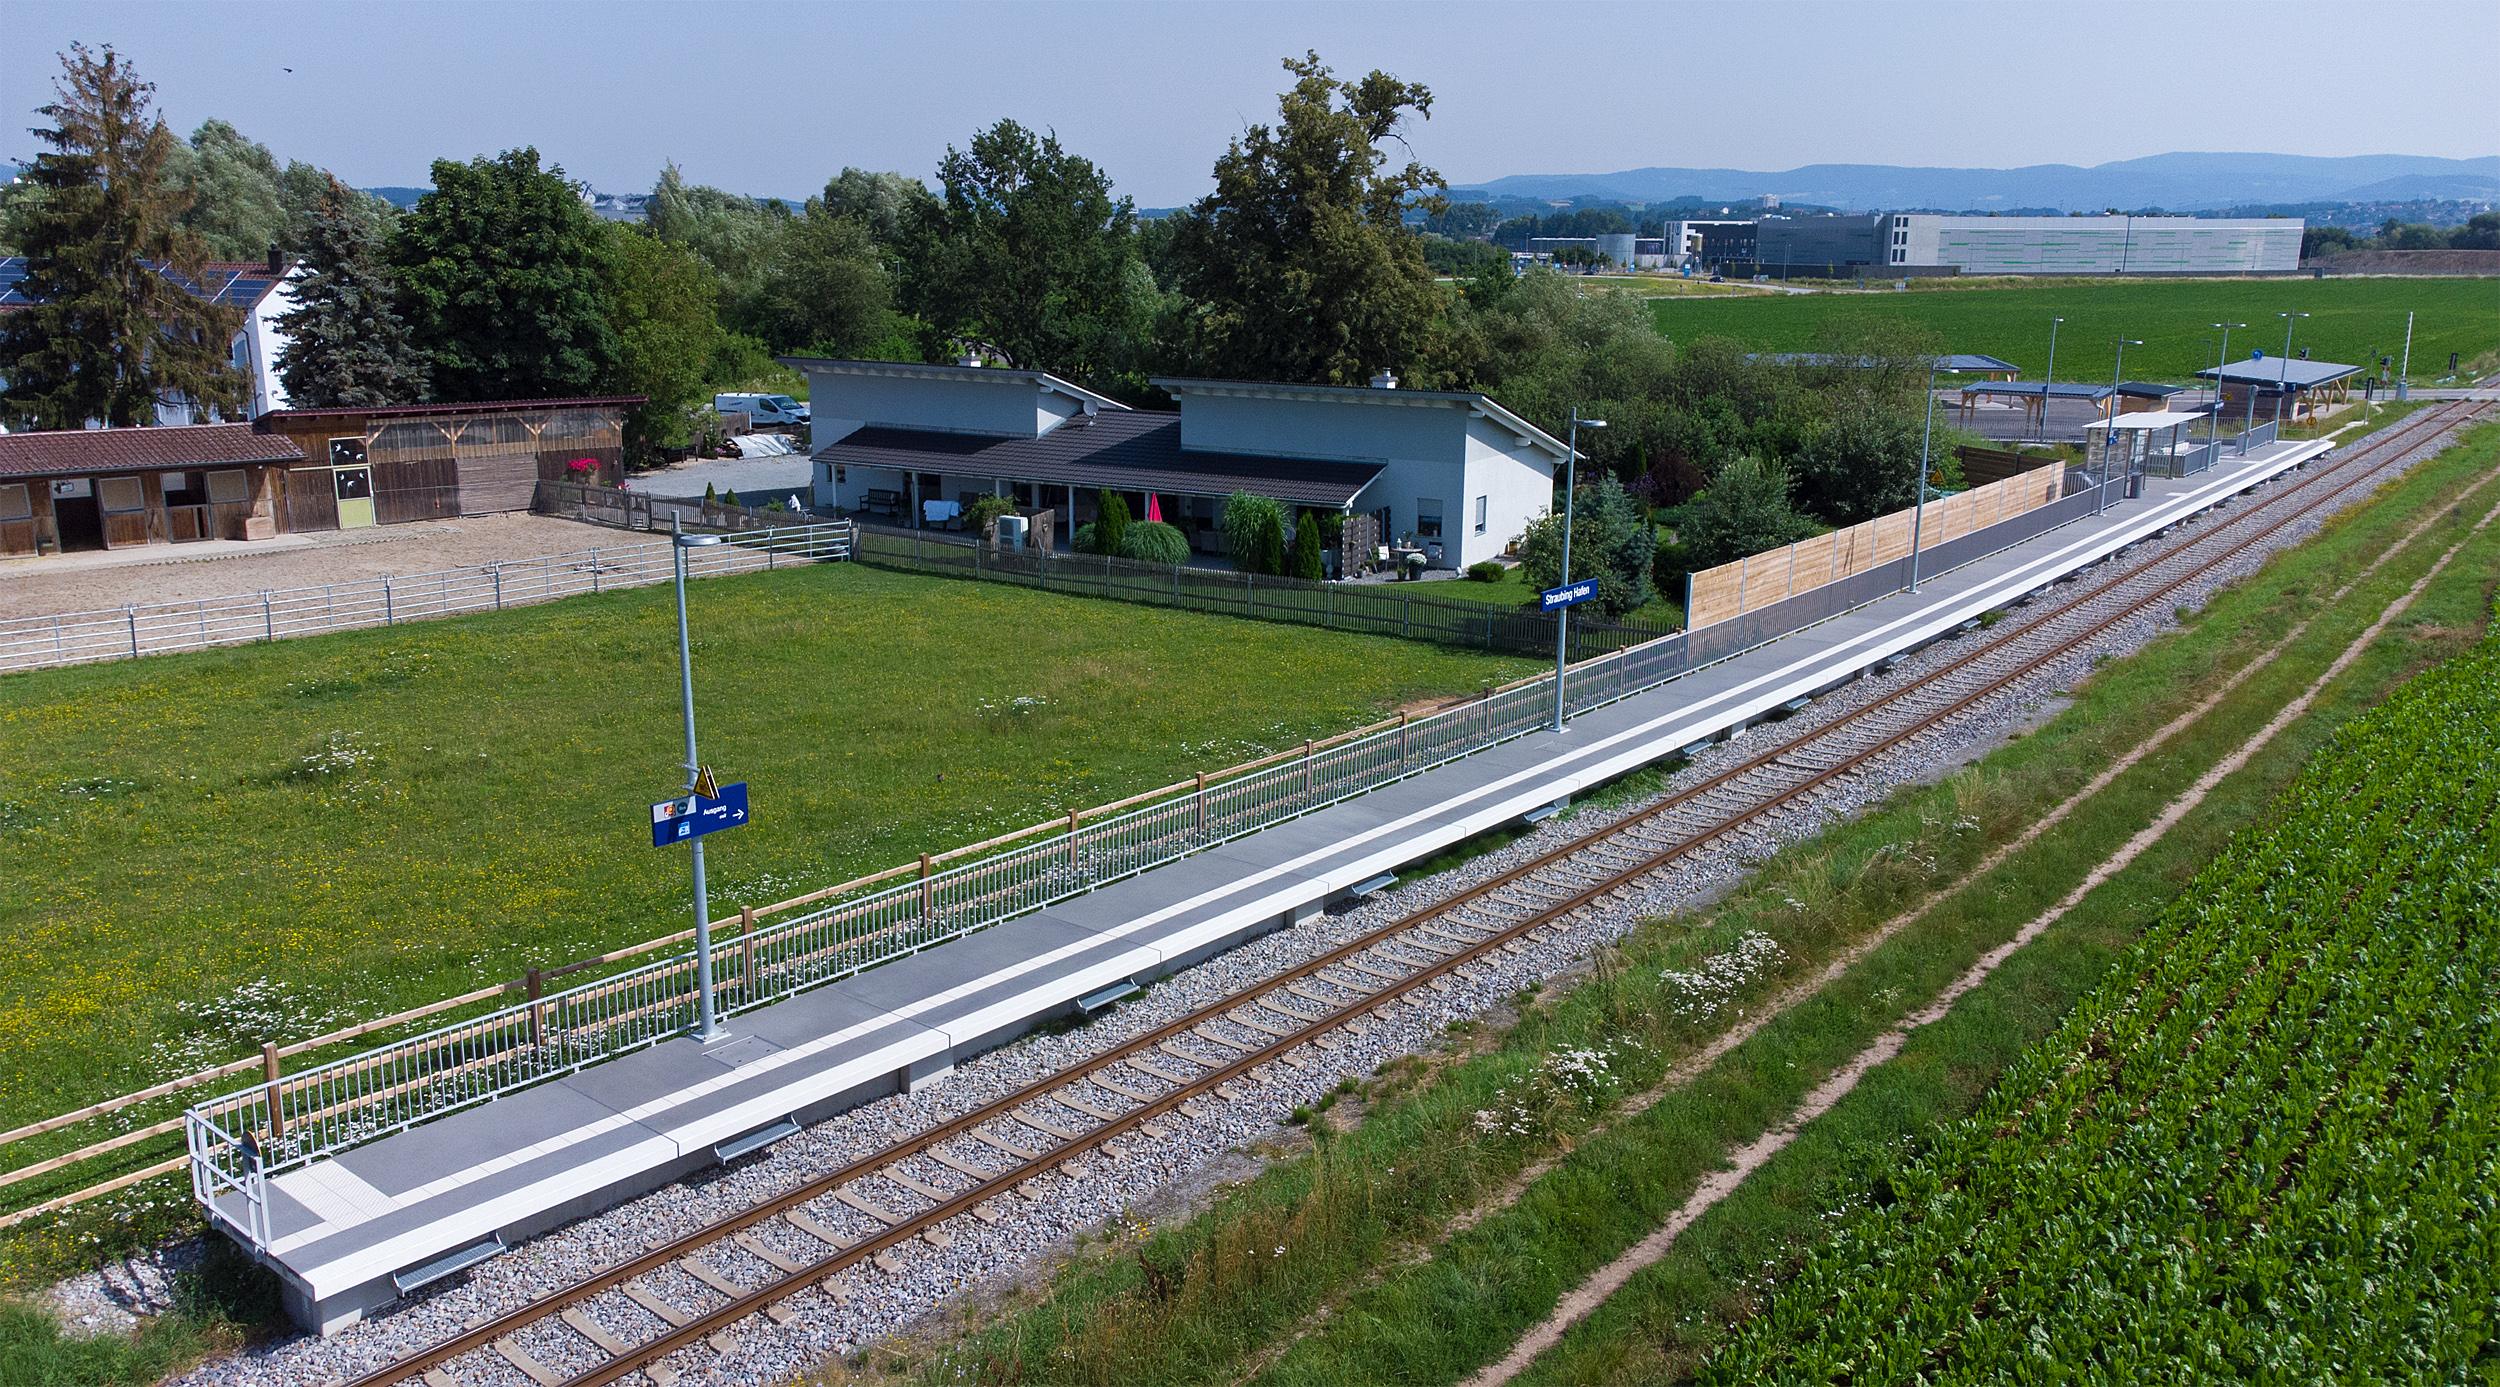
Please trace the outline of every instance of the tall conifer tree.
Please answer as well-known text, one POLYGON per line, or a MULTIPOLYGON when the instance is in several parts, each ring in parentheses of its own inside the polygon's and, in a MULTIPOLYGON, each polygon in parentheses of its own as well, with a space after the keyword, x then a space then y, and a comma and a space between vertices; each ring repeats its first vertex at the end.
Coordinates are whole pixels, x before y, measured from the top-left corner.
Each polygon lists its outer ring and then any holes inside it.
POLYGON ((381 242, 373 222, 357 204, 362 197, 332 177, 315 205, 303 251, 303 268, 291 285, 298 306, 278 318, 279 331, 287 338, 277 363, 291 406, 305 408, 378 406, 419 402, 427 390, 426 366, 394 304, 394 284, 382 260, 381 242))

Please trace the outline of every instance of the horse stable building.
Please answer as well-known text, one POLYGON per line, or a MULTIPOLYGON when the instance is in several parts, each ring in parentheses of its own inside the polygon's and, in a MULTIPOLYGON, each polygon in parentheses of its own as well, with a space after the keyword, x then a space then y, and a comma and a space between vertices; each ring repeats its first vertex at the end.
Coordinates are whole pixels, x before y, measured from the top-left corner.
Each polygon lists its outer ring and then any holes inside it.
POLYGON ((608 397, 266 412, 252 422, 0 434, 0 556, 62 553, 215 540, 230 541, 529 509, 539 480, 613 483, 621 469, 622 419, 641 397, 608 397))

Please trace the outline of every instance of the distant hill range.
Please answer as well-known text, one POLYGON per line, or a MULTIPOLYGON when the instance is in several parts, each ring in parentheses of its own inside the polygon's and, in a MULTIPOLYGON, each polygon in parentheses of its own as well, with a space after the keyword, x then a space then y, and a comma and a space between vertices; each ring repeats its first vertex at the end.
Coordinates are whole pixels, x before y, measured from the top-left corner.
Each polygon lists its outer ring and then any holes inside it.
POLYGON ((2083 167, 2055 163, 2006 169, 1819 164, 1782 171, 1657 167, 1591 174, 1519 174, 1451 188, 1454 200, 1597 200, 1654 203, 1680 199, 1745 200, 1774 195, 1784 204, 1812 204, 1853 210, 2036 211, 2164 210, 2194 212, 2262 204, 2500 199, 2500 155, 2463 159, 2397 155, 2322 157, 2253 153, 2171 153, 2083 167))

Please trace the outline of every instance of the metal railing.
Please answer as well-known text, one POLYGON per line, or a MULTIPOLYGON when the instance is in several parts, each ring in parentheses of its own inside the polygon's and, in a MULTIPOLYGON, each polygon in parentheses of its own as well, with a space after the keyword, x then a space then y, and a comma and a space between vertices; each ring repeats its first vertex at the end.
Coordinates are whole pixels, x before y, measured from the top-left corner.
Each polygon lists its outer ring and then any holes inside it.
MULTIPOLYGON (((734 1014, 860 972, 1535 731, 1552 716, 1551 674, 1376 733, 1294 757, 1040 840, 744 932, 716 950, 710 985, 719 1011, 734 1014)), ((283 1170, 682 1033, 695 1016, 696 963, 691 952, 490 1012, 294 1074, 277 1076, 196 1104, 185 1115, 196 1192, 207 1202, 218 1190, 245 1188, 255 1173, 283 1170), (242 1145, 246 1132, 259 1144, 256 1159, 242 1145)), ((1577 713, 1623 698, 1684 670, 1680 636, 1585 661, 1573 669, 1571 707, 1577 713)))
MULTIPOLYGON (((0 672, 132 658, 470 614, 671 580, 670 545, 655 542, 593 548, 535 558, 291 589, 0 620, 0 672)), ((735 533, 725 544, 688 550, 690 577, 770 569, 784 562, 844 559, 850 555, 853 533, 848 523, 828 521, 735 533)))

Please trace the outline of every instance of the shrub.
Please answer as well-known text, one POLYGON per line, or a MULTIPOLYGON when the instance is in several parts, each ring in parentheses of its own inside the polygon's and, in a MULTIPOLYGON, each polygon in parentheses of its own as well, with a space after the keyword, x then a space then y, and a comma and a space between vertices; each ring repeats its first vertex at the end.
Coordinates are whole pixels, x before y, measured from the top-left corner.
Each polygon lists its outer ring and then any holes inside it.
POLYGON ((1286 560, 1281 508, 1270 508, 1259 517, 1255 551, 1256 573, 1279 576, 1285 572, 1286 560))
POLYGON ((1119 556, 1142 562, 1172 566, 1186 564, 1189 556, 1189 544, 1183 532, 1171 525, 1159 522, 1136 522, 1128 526, 1120 541, 1119 556))
POLYGON ((1097 548, 1098 529, 1094 523, 1088 522, 1077 526, 1071 534, 1070 544, 1073 552, 1089 554, 1102 552, 1097 548))
POLYGON ((734 488, 720 495, 720 504, 731 507, 738 507, 742 505, 734 488))
POLYGON ((1270 498, 1245 492, 1236 492, 1225 501, 1219 524, 1225 538, 1227 552, 1236 568, 1244 572, 1273 574, 1281 571, 1281 546, 1282 514, 1280 505, 1270 498), (1260 567, 1264 532, 1272 528, 1278 537, 1278 559, 1270 566, 1260 567))
POLYGON ((1466 569, 1466 575, 1469 580, 1486 583, 1498 583, 1505 577, 1506 571, 1503 565, 1493 560, 1484 560, 1471 565, 1466 569))
POLYGON ((1016 506, 1011 498, 991 495, 977 497, 964 514, 967 530, 976 535, 985 535, 990 525, 1001 516, 1016 513, 1016 506))
POLYGON ((707 482, 704 493, 703 499, 706 504, 715 504, 718 500, 718 493, 716 487, 713 483, 707 482))
MULTIPOLYGON (((1651 575, 1655 554, 1655 534, 1637 502, 1618 480, 1610 476, 1579 489, 1572 519, 1572 579, 1595 579, 1599 587, 1593 602, 1599 614, 1613 618, 1643 606, 1654 596, 1651 575)), ((1529 523, 1518 548, 1530 586, 1540 589, 1555 587, 1561 581, 1562 514, 1549 513, 1529 523)))
POLYGON ((1658 543, 1652 565, 1653 583, 1659 593, 1681 600, 1679 594, 1693 567, 1688 547, 1679 540, 1662 538, 1658 543))
POLYGON ((1708 489, 1689 506, 1682 535, 1693 568, 1708 568, 1791 543, 1813 533, 1813 523, 1793 510, 1789 498, 1792 484, 1784 469, 1749 455, 1739 455, 1724 463, 1708 489))
POLYGON ((1311 581, 1321 581, 1326 577, 1324 555, 1327 543, 1320 520, 1307 508, 1297 515, 1291 552, 1290 573, 1296 578, 1311 581))
POLYGON ((1114 491, 1105 489, 1098 492, 1098 518, 1095 523, 1097 539, 1100 545, 1098 552, 1117 555, 1123 553, 1122 540, 1131 523, 1131 518, 1124 500, 1114 491))

